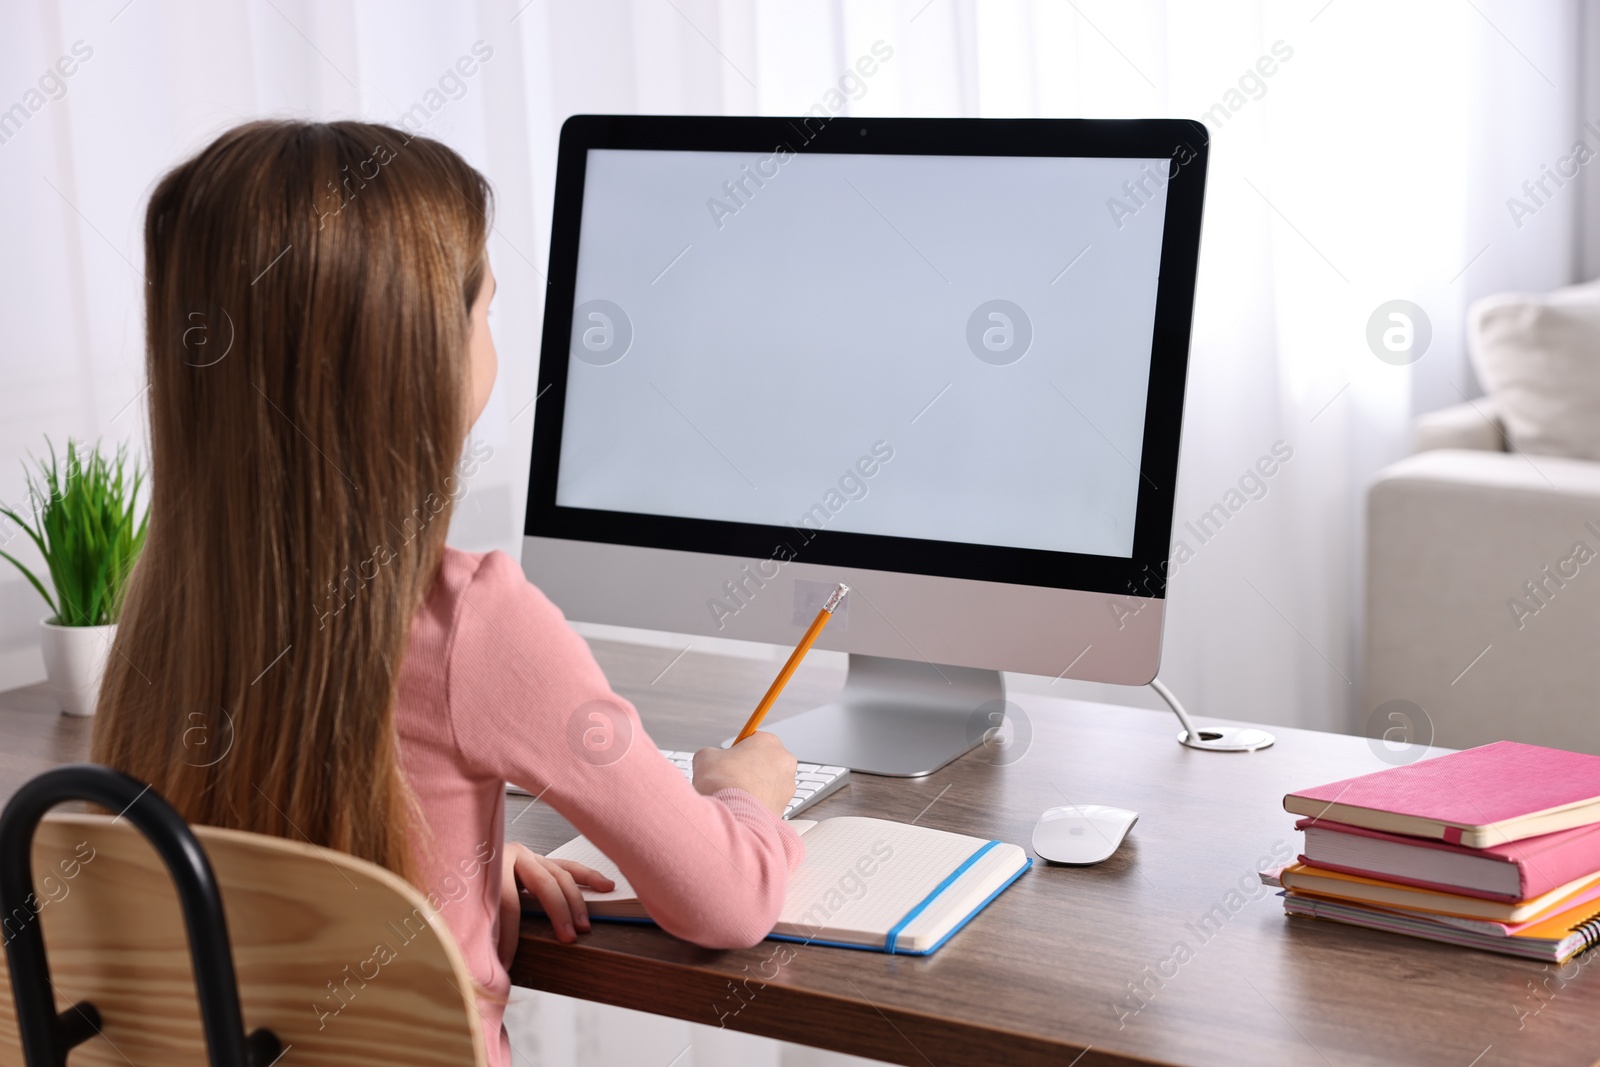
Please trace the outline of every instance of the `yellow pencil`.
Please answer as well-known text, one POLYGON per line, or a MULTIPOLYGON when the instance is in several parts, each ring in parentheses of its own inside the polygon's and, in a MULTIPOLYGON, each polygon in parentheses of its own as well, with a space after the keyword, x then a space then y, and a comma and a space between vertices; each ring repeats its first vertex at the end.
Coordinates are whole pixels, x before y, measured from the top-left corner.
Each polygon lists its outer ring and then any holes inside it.
POLYGON ((827 600, 739 734, 734 740, 734 744, 741 742, 756 732, 761 723, 840 603, 849 591, 849 586, 839 583, 827 600))

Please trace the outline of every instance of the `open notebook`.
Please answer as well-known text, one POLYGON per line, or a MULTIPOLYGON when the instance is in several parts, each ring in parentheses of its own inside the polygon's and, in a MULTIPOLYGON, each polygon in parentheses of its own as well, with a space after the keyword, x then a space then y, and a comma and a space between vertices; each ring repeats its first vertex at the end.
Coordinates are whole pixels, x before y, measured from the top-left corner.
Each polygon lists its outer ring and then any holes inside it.
MULTIPOLYGON (((930 955, 1032 864, 1022 847, 913 825, 860 817, 838 817, 818 822, 790 820, 805 842, 806 859, 791 883, 772 938, 912 955, 930 955)), ((649 916, 616 866, 586 839, 579 836, 548 855, 582 862, 616 881, 616 889, 607 893, 583 891, 591 918, 649 922, 649 916)))

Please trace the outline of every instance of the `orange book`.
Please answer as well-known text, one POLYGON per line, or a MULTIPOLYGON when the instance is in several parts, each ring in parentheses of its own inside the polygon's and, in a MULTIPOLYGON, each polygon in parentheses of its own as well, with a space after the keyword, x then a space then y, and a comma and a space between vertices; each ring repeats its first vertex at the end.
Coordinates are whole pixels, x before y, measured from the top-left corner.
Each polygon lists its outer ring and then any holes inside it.
POLYGON ((1578 904, 1586 893, 1590 898, 1600 896, 1600 872, 1591 873, 1529 900, 1508 902, 1449 893, 1298 864, 1283 868, 1277 875, 1278 884, 1295 892, 1364 904, 1502 923, 1524 923, 1578 904))

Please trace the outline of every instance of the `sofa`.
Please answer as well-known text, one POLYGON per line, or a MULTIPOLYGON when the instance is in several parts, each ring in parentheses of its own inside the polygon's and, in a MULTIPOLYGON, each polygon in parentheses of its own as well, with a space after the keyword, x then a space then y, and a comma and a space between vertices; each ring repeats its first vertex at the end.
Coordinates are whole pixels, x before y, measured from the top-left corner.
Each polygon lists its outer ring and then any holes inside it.
POLYGON ((1593 284, 1542 296, 1511 294, 1478 302, 1469 313, 1467 344, 1486 397, 1421 416, 1414 422, 1415 453, 1379 472, 1367 493, 1364 654, 1359 733, 1458 749, 1504 738, 1600 754, 1600 286, 1593 284))

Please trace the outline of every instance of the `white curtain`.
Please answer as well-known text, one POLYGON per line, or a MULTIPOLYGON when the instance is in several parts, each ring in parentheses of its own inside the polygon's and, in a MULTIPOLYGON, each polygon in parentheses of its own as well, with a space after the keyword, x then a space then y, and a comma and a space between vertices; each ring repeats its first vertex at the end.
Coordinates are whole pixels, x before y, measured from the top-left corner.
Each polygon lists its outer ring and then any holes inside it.
MULTIPOLYGON (((1579 220, 1600 217, 1578 180, 1536 188, 1583 134, 1581 41, 1595 33, 1581 0, 1303 0, 1143 0, 456 0, 249 0, 237 3, 164 0, 44 1, 7 7, 0 67, 0 208, 6 221, 0 251, 0 500, 22 500, 21 459, 68 435, 141 444, 140 226, 144 200, 160 172, 229 125, 262 114, 407 121, 456 147, 492 178, 499 196, 492 255, 501 290, 492 319, 502 357, 500 382, 475 434, 495 451, 457 517, 452 536, 463 547, 519 549, 558 127, 573 112, 788 114, 821 105, 856 116, 1200 116, 1212 129, 1212 150, 1174 538, 1185 543, 1170 591, 1163 675, 1197 714, 1333 729, 1359 728, 1362 498, 1370 474, 1407 450, 1410 416, 1476 395, 1463 351, 1462 316, 1471 299, 1503 289, 1545 290, 1572 281, 1583 263, 1579 220), (1408 367, 1380 361, 1366 343, 1368 318, 1390 300, 1413 301, 1432 324, 1430 348, 1408 367), (1185 527, 1219 503, 1229 516, 1202 541, 1185 527), (849 72, 875 49, 892 53, 869 78, 849 72), (1240 481, 1277 448, 1273 475, 1240 481)), ((0 684, 37 677, 37 597, 7 568, 0 571, 0 684)), ((1156 706, 1145 693, 1045 679, 1013 679, 1021 687, 1156 706)), ((547 1003, 572 1031, 533 1063, 604 1062, 574 1043, 582 1011, 547 1003)), ((0 546, 36 562, 12 531, 0 527, 0 546)), ((709 1044, 678 1062, 719 1063, 709 1044)))

